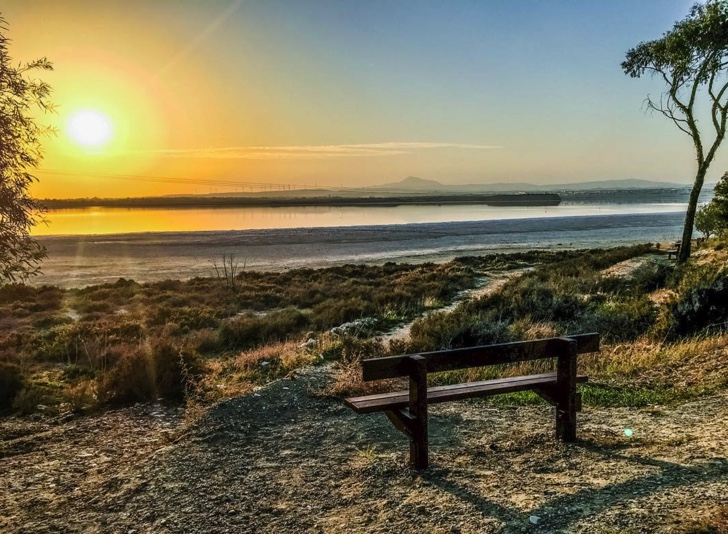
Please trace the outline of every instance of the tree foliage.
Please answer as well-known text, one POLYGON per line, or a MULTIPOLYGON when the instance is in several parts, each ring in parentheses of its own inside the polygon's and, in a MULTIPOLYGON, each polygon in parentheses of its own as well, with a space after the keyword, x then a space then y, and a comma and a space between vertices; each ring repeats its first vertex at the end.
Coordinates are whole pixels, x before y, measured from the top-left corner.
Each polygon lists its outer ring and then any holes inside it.
POLYGON ((716 216, 722 221, 725 227, 728 227, 728 172, 725 172, 721 179, 716 185, 714 192, 714 197, 710 204, 716 212, 716 216))
POLYGON ((712 202, 699 208, 697 211, 695 219, 695 228, 702 233, 705 239, 709 239, 713 235, 723 230, 728 222, 723 220, 716 205, 712 202))
POLYGON ((672 29, 656 40, 641 43, 628 51, 622 66, 624 72, 632 77, 650 75, 663 80, 667 88, 657 101, 649 96, 646 101, 649 109, 659 112, 671 120, 678 128, 692 139, 696 154, 697 168, 686 215, 679 257, 679 261, 685 261, 690 256, 692 235, 699 196, 708 170, 725 136, 728 116, 728 11, 728 0, 710 0, 703 4, 694 4, 686 18, 675 23, 672 29), (701 105, 706 105, 710 123, 706 128, 698 121, 701 105))
POLYGON ((52 111, 52 106, 48 101, 51 90, 47 83, 29 77, 33 71, 53 69, 51 63, 45 58, 14 66, 8 51, 9 40, 6 36, 7 26, 4 19, 0 16, 0 282, 23 280, 38 273, 40 262, 45 255, 45 249, 30 237, 30 229, 41 220, 44 209, 29 195, 29 188, 37 179, 30 173, 39 163, 42 157, 39 139, 51 129, 37 125, 33 114, 35 110, 52 111))

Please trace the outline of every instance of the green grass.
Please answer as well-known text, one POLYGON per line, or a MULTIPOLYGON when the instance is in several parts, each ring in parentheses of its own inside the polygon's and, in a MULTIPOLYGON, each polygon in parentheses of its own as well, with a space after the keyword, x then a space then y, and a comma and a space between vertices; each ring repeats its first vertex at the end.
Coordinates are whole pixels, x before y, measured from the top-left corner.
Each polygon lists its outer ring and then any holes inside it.
MULTIPOLYGON (((640 408, 653 405, 668 405, 694 398, 706 393, 706 390, 694 389, 680 389, 660 387, 654 388, 635 388, 629 385, 621 386, 612 386, 595 384, 581 385, 577 388, 582 393, 582 403, 584 407, 621 407, 640 408)), ((488 397, 486 402, 493 406, 525 406, 542 404, 546 406, 546 401, 534 392, 530 391, 521 391, 488 397)))

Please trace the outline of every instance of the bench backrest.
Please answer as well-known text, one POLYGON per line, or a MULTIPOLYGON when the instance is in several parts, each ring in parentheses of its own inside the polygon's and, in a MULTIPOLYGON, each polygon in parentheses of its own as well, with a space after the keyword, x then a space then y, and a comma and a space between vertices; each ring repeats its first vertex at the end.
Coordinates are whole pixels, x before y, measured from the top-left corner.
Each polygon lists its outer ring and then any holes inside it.
POLYGON ((411 371, 411 356, 420 356, 426 359, 427 373, 431 373, 477 367, 535 360, 556 357, 564 354, 566 338, 576 340, 577 354, 595 352, 599 352, 599 333, 590 333, 556 338, 552 338, 446 350, 362 360, 363 380, 366 381, 409 376, 411 371))

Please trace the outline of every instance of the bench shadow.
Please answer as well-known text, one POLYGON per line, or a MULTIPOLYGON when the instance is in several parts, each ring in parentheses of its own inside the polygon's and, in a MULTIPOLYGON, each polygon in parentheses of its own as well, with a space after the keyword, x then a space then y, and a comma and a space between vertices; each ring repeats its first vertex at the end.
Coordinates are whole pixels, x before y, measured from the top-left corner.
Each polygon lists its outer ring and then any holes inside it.
POLYGON ((529 525, 530 516, 539 516, 538 528, 553 531, 568 528, 585 517, 605 511, 621 501, 648 496, 666 490, 694 484, 728 480, 728 458, 714 458, 704 462, 688 466, 640 455, 623 454, 623 445, 606 445, 579 440, 573 446, 604 457, 656 468, 658 472, 597 488, 589 488, 548 500, 542 505, 526 511, 516 507, 500 504, 491 500, 448 476, 448 469, 439 469, 423 474, 423 478, 440 489, 471 504, 485 517, 496 519, 506 523, 500 530, 505 531, 517 524, 519 528, 529 525))

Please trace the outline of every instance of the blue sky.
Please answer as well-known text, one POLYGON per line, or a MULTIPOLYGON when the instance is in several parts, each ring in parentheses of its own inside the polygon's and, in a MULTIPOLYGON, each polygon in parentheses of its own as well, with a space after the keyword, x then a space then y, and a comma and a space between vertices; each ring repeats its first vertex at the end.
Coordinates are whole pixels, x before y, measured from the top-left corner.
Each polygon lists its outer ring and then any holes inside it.
MULTIPOLYGON (((137 91, 148 103, 129 107, 153 110, 136 118, 134 132, 160 131, 154 134, 131 136, 105 154, 71 155, 61 139, 49 147, 48 168, 107 169, 111 167, 154 175, 269 181, 274 183, 375 184, 415 175, 451 183, 517 181, 544 183, 633 178, 691 182, 694 160, 690 139, 662 117, 646 115, 642 104, 647 93, 658 95, 663 88, 656 80, 627 78, 619 67, 627 49, 644 40, 656 38, 687 14, 691 2, 659 0, 393 2, 389 1, 200 1, 54 2, 7 0, 0 9, 10 25, 14 54, 19 60, 45 54, 57 63, 52 80, 61 104, 83 93, 77 80, 89 79, 88 87, 103 87, 105 69, 114 64, 117 73, 129 71, 129 95, 137 91), (310 148, 399 143, 399 148, 362 155, 336 148, 332 153, 310 148), (283 157, 273 157, 266 148, 291 147, 283 157)), ((720 157, 713 170, 713 181, 721 175, 728 159, 720 157)), ((80 104, 75 101, 59 114, 58 121, 80 104)), ((133 113, 116 112, 131 121, 133 113)), ((102 97, 89 93, 89 103, 102 97)))

